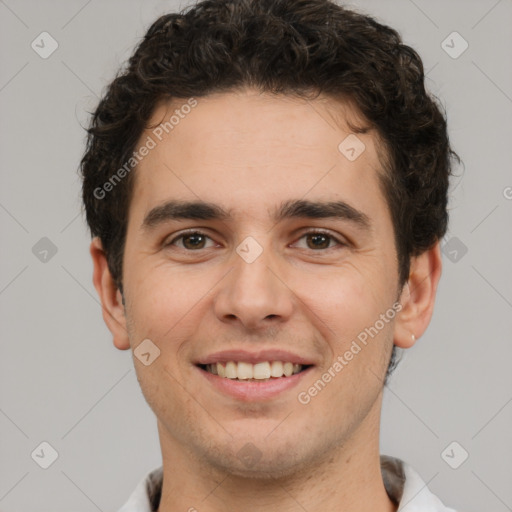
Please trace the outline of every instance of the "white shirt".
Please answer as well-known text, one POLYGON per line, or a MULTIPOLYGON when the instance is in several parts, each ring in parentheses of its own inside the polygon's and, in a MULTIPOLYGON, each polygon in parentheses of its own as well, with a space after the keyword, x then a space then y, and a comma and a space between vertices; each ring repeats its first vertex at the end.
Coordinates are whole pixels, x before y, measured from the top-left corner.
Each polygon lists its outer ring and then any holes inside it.
MULTIPOLYGON (((417 472, 409 465, 399 459, 388 456, 381 455, 381 470, 386 491, 392 500, 398 503, 398 512, 457 512, 453 509, 446 507, 429 489, 417 472)), ((160 499, 163 475, 162 466, 148 473, 140 482, 128 500, 117 512, 156 512, 160 499)))

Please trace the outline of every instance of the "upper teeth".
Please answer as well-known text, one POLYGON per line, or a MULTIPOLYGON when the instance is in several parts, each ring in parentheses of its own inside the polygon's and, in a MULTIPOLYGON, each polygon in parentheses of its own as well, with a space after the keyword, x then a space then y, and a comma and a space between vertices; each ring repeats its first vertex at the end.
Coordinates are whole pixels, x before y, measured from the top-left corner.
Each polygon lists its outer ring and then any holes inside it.
POLYGON ((301 371, 303 367, 302 365, 289 362, 274 361, 270 362, 261 362, 254 364, 243 362, 238 362, 230 361, 226 363, 216 363, 206 365, 207 371, 221 377, 244 380, 249 379, 254 379, 263 380, 272 377, 288 377, 301 371))

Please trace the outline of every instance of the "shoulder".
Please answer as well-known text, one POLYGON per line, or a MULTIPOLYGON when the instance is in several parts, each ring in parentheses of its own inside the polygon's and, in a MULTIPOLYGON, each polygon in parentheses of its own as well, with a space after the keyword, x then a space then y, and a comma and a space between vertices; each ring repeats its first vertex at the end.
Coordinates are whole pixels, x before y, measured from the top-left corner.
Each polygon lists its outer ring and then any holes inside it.
POLYGON ((385 487, 388 494, 399 506, 400 512, 457 512, 456 510, 445 506, 441 500, 430 491, 427 484, 415 470, 407 463, 397 458, 381 455, 381 470, 385 487))

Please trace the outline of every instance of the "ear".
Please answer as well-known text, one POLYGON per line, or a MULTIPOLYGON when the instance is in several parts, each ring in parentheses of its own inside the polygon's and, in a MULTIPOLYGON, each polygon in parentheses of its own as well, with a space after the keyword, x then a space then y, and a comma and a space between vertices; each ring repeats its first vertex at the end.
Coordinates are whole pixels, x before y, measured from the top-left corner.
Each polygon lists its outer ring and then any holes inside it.
POLYGON ((442 262, 440 248, 440 242, 437 242, 434 247, 411 259, 409 278, 402 291, 400 299, 402 309, 396 318, 394 337, 394 344, 401 348, 410 348, 425 331, 429 325, 433 312, 437 287, 442 271, 442 262))
POLYGON ((121 350, 125 350, 130 348, 130 344, 126 327, 126 321, 124 305, 122 303, 122 296, 113 279, 108 267, 106 255, 103 249, 101 241, 97 236, 92 241, 90 247, 90 252, 93 262, 94 269, 93 274, 93 282, 102 304, 103 319, 113 336, 113 342, 116 347, 121 350))

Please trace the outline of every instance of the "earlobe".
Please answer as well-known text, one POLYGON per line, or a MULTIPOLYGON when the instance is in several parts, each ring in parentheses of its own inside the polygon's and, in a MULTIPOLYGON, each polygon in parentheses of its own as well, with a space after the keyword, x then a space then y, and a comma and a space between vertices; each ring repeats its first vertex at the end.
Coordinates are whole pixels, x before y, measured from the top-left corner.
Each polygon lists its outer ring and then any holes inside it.
POLYGON ((113 342, 116 347, 121 350, 126 350, 130 348, 128 333, 127 334, 125 313, 122 294, 115 283, 108 267, 106 256, 99 238, 95 236, 90 245, 90 252, 93 262, 93 283, 98 294, 102 305, 103 318, 106 324, 113 336, 113 342))
POLYGON ((400 299, 402 307, 395 324, 394 344, 401 348, 410 348, 425 331, 432 317, 438 283, 441 275, 442 265, 439 241, 430 249, 415 257, 411 258, 410 272, 408 281, 404 287, 400 299))

